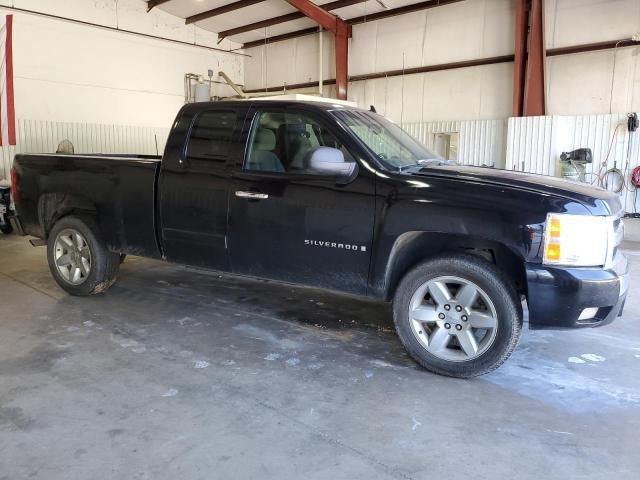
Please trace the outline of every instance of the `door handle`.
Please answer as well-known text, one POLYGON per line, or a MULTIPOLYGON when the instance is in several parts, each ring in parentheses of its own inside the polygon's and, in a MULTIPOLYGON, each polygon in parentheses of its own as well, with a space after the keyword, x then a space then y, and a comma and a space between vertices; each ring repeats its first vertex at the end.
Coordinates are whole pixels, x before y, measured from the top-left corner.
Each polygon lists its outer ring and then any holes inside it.
POLYGON ((269 195, 264 193, 255 192, 249 191, 235 191, 235 196, 239 198, 252 199, 256 199, 260 200, 269 198, 269 195))

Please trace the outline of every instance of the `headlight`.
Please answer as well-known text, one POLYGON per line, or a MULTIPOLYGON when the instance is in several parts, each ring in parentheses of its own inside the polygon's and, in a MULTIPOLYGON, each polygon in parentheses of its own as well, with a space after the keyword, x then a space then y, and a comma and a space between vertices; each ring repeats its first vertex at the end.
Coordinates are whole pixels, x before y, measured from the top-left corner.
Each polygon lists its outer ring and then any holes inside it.
POLYGON ((545 264, 575 266, 605 266, 609 257, 609 250, 613 243, 613 217, 583 215, 557 214, 547 214, 545 233, 545 240, 543 261, 545 264))

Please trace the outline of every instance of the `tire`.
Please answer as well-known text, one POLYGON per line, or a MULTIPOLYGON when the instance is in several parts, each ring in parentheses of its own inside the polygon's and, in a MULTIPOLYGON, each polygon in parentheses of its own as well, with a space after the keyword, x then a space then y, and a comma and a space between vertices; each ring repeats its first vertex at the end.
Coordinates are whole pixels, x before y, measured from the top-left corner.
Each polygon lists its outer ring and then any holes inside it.
POLYGON ((13 229, 10 223, 7 220, 7 222, 0 225, 0 232, 3 234, 8 235, 12 233, 13 229))
POLYGON ((53 227, 48 237, 47 252, 48 263, 52 275, 60 287, 71 295, 84 296, 96 294, 104 292, 115 282, 120 263, 120 255, 109 251, 106 246, 96 222, 91 216, 67 216, 60 219, 53 227))
POLYGON ((395 293, 393 309, 396 331, 408 353, 423 367, 434 373, 459 378, 469 378, 485 374, 497 368, 511 355, 517 344, 522 327, 522 307, 514 287, 506 275, 493 264, 483 259, 470 255, 462 254, 444 256, 424 262, 413 269, 402 279, 395 293))

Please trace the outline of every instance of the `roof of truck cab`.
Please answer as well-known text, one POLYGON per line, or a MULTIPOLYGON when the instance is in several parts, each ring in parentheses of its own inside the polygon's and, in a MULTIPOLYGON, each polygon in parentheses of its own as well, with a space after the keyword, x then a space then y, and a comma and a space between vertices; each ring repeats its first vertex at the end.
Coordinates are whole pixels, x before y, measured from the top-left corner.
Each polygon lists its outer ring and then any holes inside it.
POLYGON ((351 110, 368 111, 361 108, 337 103, 327 102, 321 102, 301 100, 281 100, 271 99, 267 100, 257 99, 247 99, 245 100, 227 100, 211 102, 203 102, 191 103, 184 106, 182 110, 192 112, 212 108, 222 108, 227 107, 232 108, 250 105, 255 106, 267 106, 275 108, 284 108, 299 105, 303 105, 314 109, 327 111, 336 110, 351 110))

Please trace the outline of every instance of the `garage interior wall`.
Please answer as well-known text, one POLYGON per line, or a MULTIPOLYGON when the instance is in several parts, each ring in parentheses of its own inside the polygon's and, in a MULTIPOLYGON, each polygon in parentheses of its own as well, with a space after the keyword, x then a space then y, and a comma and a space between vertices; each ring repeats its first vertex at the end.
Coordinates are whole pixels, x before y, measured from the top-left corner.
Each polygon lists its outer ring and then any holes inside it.
MULTIPOLYGON (((354 25, 349 54, 349 76, 510 55, 514 53, 514 0, 467 0, 461 2, 361 24, 354 25)), ((349 98, 363 107, 373 104, 378 111, 401 123, 455 120, 506 119, 512 111, 513 63, 498 64, 353 82, 349 84, 349 98)), ((640 46, 586 53, 547 57, 546 68, 547 114, 565 115, 609 113, 610 103, 612 112, 640 111, 640 46)), ((548 49, 628 38, 640 32, 640 0, 545 0, 545 42, 548 49)), ((247 49, 251 57, 246 60, 246 89, 258 89, 318 81, 318 34, 302 37, 247 49)), ((332 35, 324 34, 323 78, 335 78, 332 35)))
MULTIPOLYGON (((207 69, 223 70, 249 91, 318 81, 318 33, 245 50, 246 56, 174 43, 2 9, 4 5, 222 49, 239 47, 227 40, 217 45, 217 36, 158 9, 146 13, 146 3, 140 0, 67 0, 59 3, 46 0, 0 0, 0 13, 14 14, 14 67, 18 148, 3 147, 0 176, 8 175, 9 164, 15 151, 51 151, 64 133, 85 152, 152 153, 162 149, 165 133, 183 100, 183 75, 188 72, 206 75, 207 69)), ((513 63, 505 63, 349 82, 349 99, 366 108, 373 104, 379 112, 400 123, 433 149, 441 135, 456 134, 456 155, 459 162, 538 172, 537 162, 543 161, 549 171, 558 173, 557 151, 543 160, 532 158, 546 146, 513 130, 521 120, 507 122, 512 112, 513 63), (515 141, 531 144, 530 155, 516 162, 506 158, 518 149, 515 141)), ((349 72, 351 76, 511 55, 514 50, 514 0, 467 0, 457 3, 355 25, 349 51, 349 72)), ((559 125, 554 116, 585 116, 580 122, 588 122, 591 115, 619 114, 640 110, 640 46, 548 57, 546 63, 547 117, 538 122, 559 125)), ((545 0, 545 42, 548 49, 623 39, 640 32, 640 0, 545 0)), ((323 79, 335 78, 334 36, 324 32, 322 63, 323 79)), ((595 122, 600 138, 612 138, 612 122, 595 122)), ((334 85, 324 85, 323 94, 330 97, 335 95, 334 85)), ((220 87, 219 95, 234 95, 230 88, 220 87)), ((595 162, 604 161, 594 149, 595 162)))
MULTIPOLYGON (((236 82, 242 84, 244 79, 244 56, 211 49, 228 50, 240 46, 228 41, 217 44, 216 34, 185 24, 183 20, 156 9, 146 13, 146 3, 139 0, 103 0, 97 1, 75 0, 6 0, 0 2, 0 15, 14 14, 13 40, 14 80, 18 143, 16 148, 2 147, 2 162, 0 176, 8 176, 9 164, 15 151, 25 151, 24 138, 28 137, 30 149, 59 142, 58 132, 68 132, 72 143, 84 146, 83 151, 97 151, 107 147, 109 154, 131 146, 130 153, 155 153, 155 139, 149 132, 159 133, 168 129, 184 101, 184 74, 191 73, 207 76, 207 70, 224 71, 236 82), (18 11, 1 6, 34 11, 106 26, 211 47, 204 48, 95 27, 18 11), (28 123, 34 128, 27 132, 20 127, 28 123), (80 137, 82 131, 93 132, 92 136, 80 137)), ((234 91, 225 87, 218 94, 231 95, 234 91)))

